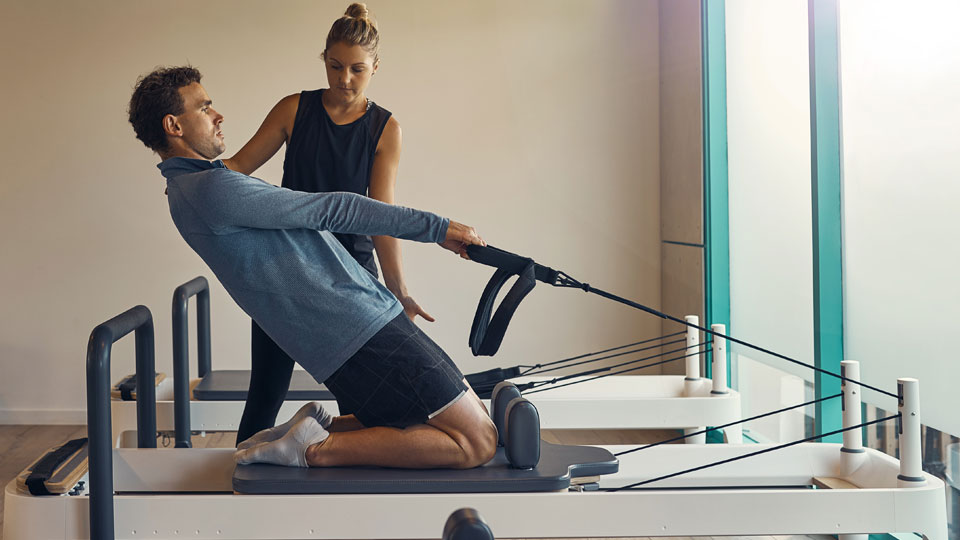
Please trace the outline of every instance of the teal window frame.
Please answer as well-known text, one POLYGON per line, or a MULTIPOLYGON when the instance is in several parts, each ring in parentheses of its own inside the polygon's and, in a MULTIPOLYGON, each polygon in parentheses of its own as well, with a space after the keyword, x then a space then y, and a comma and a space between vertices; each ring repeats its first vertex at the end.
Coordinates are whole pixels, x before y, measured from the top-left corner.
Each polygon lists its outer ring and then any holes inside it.
MULTIPOLYGON (((840 79, 837 0, 808 0, 810 85, 812 231, 813 249, 813 298, 815 366, 828 372, 839 374, 843 351, 842 217, 842 139, 840 113, 840 79)), ((816 403, 814 421, 815 434, 833 431, 842 428, 840 399, 816 403)), ((814 377, 815 398, 820 398, 840 393, 840 378, 817 371, 814 377)), ((822 438, 822 442, 842 442, 842 434, 822 438)))
MULTIPOLYGON (((704 257, 704 301, 705 327, 715 324, 725 324, 728 334, 732 332, 730 321, 729 208, 728 179, 725 26, 725 0, 701 0, 702 94, 703 139, 704 225, 703 229, 704 257)), ((704 374, 712 378, 711 352, 705 358, 704 374)), ((738 386, 732 375, 728 353, 727 364, 727 379, 733 389, 738 386)))

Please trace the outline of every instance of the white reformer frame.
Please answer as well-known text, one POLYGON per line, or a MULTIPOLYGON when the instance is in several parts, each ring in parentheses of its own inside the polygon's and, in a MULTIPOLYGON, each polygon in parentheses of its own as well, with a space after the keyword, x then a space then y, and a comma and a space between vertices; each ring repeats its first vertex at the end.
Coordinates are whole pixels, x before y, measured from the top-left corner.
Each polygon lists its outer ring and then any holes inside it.
MULTIPOLYGON (((232 493, 233 449, 112 449, 113 521, 116 538, 367 539, 372 538, 410 539, 435 537, 438 524, 456 509, 467 506, 477 509, 497 536, 533 538, 806 534, 862 535, 871 533, 916 532, 931 540, 947 540, 944 483, 920 469, 919 386, 915 379, 899 379, 902 462, 859 444, 859 437, 844 437, 845 444, 804 443, 659 481, 642 490, 610 492, 569 491, 538 493, 315 495, 244 495, 232 493), (809 489, 815 483, 837 489, 809 489)), ((9 540, 41 538, 89 539, 91 496, 36 497, 17 492, 15 480, 6 485, 4 535, 9 540)), ((678 445, 653 447, 621 460, 620 473, 600 478, 601 488, 615 488, 766 449, 773 445, 678 445)), ((859 386, 844 380, 843 428, 859 425, 859 386)), ((856 373, 856 362, 843 363, 847 379, 856 373)), ((628 447, 607 447, 615 453, 628 447)))
MULTIPOLYGON (((542 429, 682 429, 686 435, 704 430, 706 426, 717 426, 735 422, 742 417, 740 395, 726 385, 727 358, 725 338, 716 335, 713 339, 712 379, 700 377, 700 355, 687 356, 685 360, 685 375, 618 375, 526 395, 541 413, 542 429)), ((211 401, 191 400, 189 414, 191 430, 197 432, 237 431, 244 406, 244 401, 211 401)), ((131 448, 137 446, 136 425, 136 401, 113 400, 111 404, 114 445, 119 448, 131 448)), ((157 430, 173 433, 175 426, 174 382, 168 377, 157 386, 157 430)), ((700 345, 700 331, 687 326, 685 351, 695 351, 700 345)), ((306 401, 285 401, 278 414, 279 419, 290 418, 306 401)), ((724 442, 742 443, 742 427, 738 424, 723 430, 724 442)), ((526 376, 513 379, 518 385, 529 382, 546 381, 553 377, 526 376)), ((706 443, 706 433, 686 438, 687 443, 700 444, 706 443)), ((336 414, 339 410, 335 401, 320 401, 327 411, 336 414)), ((685 317, 686 321, 698 326, 699 317, 693 315, 685 317)), ((711 329, 723 335, 725 331, 724 325, 713 325, 711 329)), ((573 383, 588 377, 583 377, 569 380, 573 383)))
MULTIPOLYGON (((586 537, 884 533, 889 532, 917 532, 932 540, 947 540, 944 483, 925 472, 913 477, 919 455, 903 463, 870 448, 859 454, 858 465, 842 479, 854 486, 847 489, 807 489, 813 478, 838 477, 848 465, 839 444, 806 443, 659 482, 647 490, 611 492, 569 492, 501 494, 280 495, 237 495, 231 493, 232 449, 113 449, 115 488, 114 509, 116 538, 331 538, 354 539, 379 538, 413 539, 437 537, 438 524, 454 510, 466 506, 477 508, 498 537, 586 537), (908 488, 898 485, 898 475, 915 478, 908 488), (179 494, 147 494, 141 492, 175 491, 179 494)), ((15 481, 6 486, 4 537, 10 540, 41 538, 88 538, 89 496, 34 497, 17 493, 15 481)), ((601 478, 601 487, 615 487, 763 449, 770 445, 688 445, 652 448, 621 460, 621 473, 601 478)), ((911 423, 919 424, 919 416, 900 406, 905 423, 900 455, 909 455, 911 423)), ((916 395, 916 381, 904 380, 904 402, 916 395)), ((613 452, 627 447, 608 447, 613 452)))

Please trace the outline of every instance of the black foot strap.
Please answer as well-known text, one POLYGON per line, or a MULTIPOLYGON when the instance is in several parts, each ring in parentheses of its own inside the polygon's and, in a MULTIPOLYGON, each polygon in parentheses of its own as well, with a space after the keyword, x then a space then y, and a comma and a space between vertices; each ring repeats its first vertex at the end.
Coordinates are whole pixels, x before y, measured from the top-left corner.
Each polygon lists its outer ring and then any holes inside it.
POLYGON ((64 462, 84 446, 88 440, 86 437, 69 441, 54 451, 49 453, 45 456, 34 466, 26 480, 25 483, 30 493, 35 496, 46 495, 53 495, 46 487, 46 482, 50 479, 56 469, 60 467, 64 462))

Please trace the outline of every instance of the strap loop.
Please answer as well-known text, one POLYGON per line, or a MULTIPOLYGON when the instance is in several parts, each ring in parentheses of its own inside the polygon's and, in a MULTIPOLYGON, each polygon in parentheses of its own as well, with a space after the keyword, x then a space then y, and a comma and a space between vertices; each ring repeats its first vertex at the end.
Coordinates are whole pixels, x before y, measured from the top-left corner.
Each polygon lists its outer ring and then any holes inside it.
POLYGON ((535 286, 534 265, 531 259, 523 269, 517 272, 518 278, 491 318, 491 312, 498 294, 504 285, 515 273, 503 268, 497 270, 491 278, 482 294, 472 325, 470 337, 470 346, 474 356, 493 356, 498 350, 510 321, 513 315, 523 298, 532 291, 535 286))
POLYGON ((553 285, 558 281, 560 273, 553 269, 536 263, 532 259, 518 255, 490 246, 481 246, 471 245, 466 248, 471 261, 498 268, 487 284, 481 296, 471 329, 469 344, 474 356, 493 356, 498 350, 511 319, 520 303, 533 289, 537 280, 553 285), (519 277, 492 316, 494 304, 498 294, 508 280, 515 275, 519 277))

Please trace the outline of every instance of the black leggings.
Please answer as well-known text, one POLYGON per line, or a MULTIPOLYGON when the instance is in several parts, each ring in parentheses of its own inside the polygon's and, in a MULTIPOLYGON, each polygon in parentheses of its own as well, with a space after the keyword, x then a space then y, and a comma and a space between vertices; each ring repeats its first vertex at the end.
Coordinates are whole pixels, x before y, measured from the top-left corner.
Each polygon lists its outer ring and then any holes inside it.
POLYGON ((256 322, 251 319, 251 372, 250 383, 237 437, 237 444, 247 439, 259 431, 274 426, 279 410, 283 403, 291 380, 294 362, 260 327, 256 322))
MULTIPOLYGON (((256 322, 251 319, 251 374, 247 397, 238 432, 236 443, 238 444, 260 431, 274 426, 280 409, 285 399, 290 384, 294 362, 260 327, 256 322)), ((339 404, 340 415, 351 414, 343 404, 339 404)))

